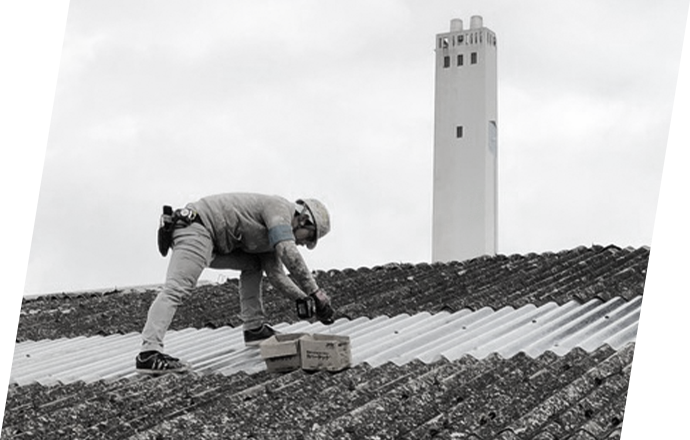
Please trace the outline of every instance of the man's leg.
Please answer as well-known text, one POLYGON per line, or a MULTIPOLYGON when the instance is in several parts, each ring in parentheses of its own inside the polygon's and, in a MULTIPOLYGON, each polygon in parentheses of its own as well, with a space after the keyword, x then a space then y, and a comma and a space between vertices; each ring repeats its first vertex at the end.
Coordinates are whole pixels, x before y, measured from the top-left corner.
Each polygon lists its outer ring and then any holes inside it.
POLYGON ((211 262, 213 247, 211 237, 208 231, 201 225, 194 223, 184 228, 176 229, 173 235, 174 245, 167 271, 165 285, 150 307, 146 323, 142 332, 142 352, 154 350, 162 353, 164 347, 163 340, 178 307, 183 301, 185 297, 196 284, 203 270, 211 262))
POLYGON ((239 286, 241 318, 243 322, 243 330, 252 330, 262 326, 265 322, 265 314, 262 301, 261 290, 262 278, 263 272, 260 259, 258 255, 245 253, 246 252, 236 251, 232 253, 216 256, 212 262, 210 267, 218 269, 225 269, 240 270, 239 286))

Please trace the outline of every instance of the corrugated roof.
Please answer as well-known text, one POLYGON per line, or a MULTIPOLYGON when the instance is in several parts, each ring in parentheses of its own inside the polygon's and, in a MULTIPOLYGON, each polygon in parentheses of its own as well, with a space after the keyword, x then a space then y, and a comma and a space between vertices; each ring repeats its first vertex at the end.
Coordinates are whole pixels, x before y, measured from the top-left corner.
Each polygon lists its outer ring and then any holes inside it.
MULTIPOLYGON (((380 316, 373 319, 362 317, 354 320, 342 319, 330 326, 305 322, 279 324, 274 327, 284 333, 320 333, 344 335, 351 337, 353 365, 365 363, 375 367, 391 362, 401 366, 416 359, 428 364, 443 359, 453 361, 469 355, 481 360, 494 352, 507 359, 522 351, 534 358, 548 351, 564 354, 577 347, 590 352, 605 344, 617 349, 635 340, 642 298, 638 297, 630 302, 617 298, 604 302, 596 299, 583 304, 572 301, 562 305, 548 303, 541 306, 528 305, 518 308, 506 307, 496 310, 485 308, 474 311, 467 309, 456 312, 403 314, 392 317, 380 316)), ((10 383, 20 385, 39 383, 45 385, 127 378, 135 374, 133 360, 141 341, 137 332, 124 335, 97 336, 21 342, 16 345, 10 383)), ((266 368, 257 348, 245 348, 241 328, 226 327, 215 329, 187 329, 169 332, 166 338, 166 351, 191 362, 197 373, 230 375, 240 372, 255 373, 266 368)))
MULTIPOLYGON (((461 262, 408 264, 398 263, 368 268, 316 271, 317 282, 332 297, 339 317, 354 319, 361 317, 394 316, 405 313, 474 310, 490 307, 496 310, 508 306, 517 308, 529 304, 540 306, 550 302, 561 304, 574 300, 583 303, 596 298, 605 302, 617 296, 627 301, 643 294, 649 248, 581 247, 554 253, 483 257, 461 262)), ((140 293, 109 292, 72 295, 56 295, 23 300, 17 333, 17 341, 139 332, 145 322, 148 309, 156 293, 152 290, 140 293)), ((196 288, 179 309, 170 329, 236 326, 241 325, 238 296, 238 279, 233 279, 221 285, 207 285, 196 288)), ((264 282, 264 303, 268 317, 274 322, 295 322, 294 305, 264 282)))
POLYGON ((297 371, 285 374, 267 373, 256 349, 245 349, 242 342, 237 295, 237 280, 196 288, 178 311, 167 339, 169 352, 191 361, 200 374, 171 375, 155 378, 134 374, 133 359, 139 347, 139 333, 155 291, 125 293, 117 291, 46 296, 22 301, 12 382, 8 390, 2 437, 17 440, 40 438, 63 439, 243 439, 250 438, 313 439, 471 438, 602 439, 619 438, 650 249, 591 246, 551 253, 486 257, 460 262, 425 264, 396 263, 372 268, 316 271, 317 282, 331 295, 340 315, 332 327, 295 321, 294 306, 265 284, 264 299, 267 315, 284 332, 332 332, 352 336, 354 366, 337 374, 297 371))
POLYGON ((555 439, 618 439, 620 435, 634 346, 630 344, 618 350, 604 346, 590 353, 576 347, 561 357, 549 351, 535 359, 521 353, 507 360, 494 354, 480 360, 467 356, 452 362, 443 360, 430 364, 414 361, 401 366, 388 363, 375 368, 361 364, 337 374, 323 372, 312 374, 299 370, 285 374, 270 374, 264 371, 253 374, 169 375, 154 379, 142 376, 110 382, 103 381, 48 387, 34 384, 22 387, 11 386, 7 395, 12 408, 4 415, 3 437, 15 440, 44 439, 76 439, 185 440, 191 438, 232 440, 250 438, 304 440, 357 439, 555 439))

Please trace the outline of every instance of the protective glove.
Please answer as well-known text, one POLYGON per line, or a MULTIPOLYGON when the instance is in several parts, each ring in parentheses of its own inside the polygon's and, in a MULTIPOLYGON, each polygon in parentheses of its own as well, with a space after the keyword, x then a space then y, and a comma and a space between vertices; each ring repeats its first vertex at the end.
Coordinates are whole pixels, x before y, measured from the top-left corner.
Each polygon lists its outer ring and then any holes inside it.
POLYGON ((322 289, 320 289, 310 295, 311 298, 313 298, 315 305, 315 310, 317 319, 324 324, 329 325, 334 322, 334 316, 335 312, 331 304, 330 299, 322 289))

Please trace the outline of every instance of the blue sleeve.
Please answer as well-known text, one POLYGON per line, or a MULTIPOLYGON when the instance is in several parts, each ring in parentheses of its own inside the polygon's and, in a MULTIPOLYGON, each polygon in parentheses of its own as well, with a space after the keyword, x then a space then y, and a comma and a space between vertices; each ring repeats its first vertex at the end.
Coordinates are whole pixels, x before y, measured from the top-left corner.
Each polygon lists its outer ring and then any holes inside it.
POLYGON ((276 244, 283 241, 290 240, 294 241, 295 239, 291 226, 286 224, 281 224, 276 226, 269 229, 268 233, 269 243, 272 249, 276 244))

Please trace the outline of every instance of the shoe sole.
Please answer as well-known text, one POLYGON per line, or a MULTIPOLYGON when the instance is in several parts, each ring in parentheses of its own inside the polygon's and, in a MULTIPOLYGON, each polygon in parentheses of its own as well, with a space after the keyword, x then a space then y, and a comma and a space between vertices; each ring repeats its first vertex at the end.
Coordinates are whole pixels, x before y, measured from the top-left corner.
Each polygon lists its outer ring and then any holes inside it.
POLYGON ((158 370, 142 369, 135 369, 136 373, 143 374, 153 376, 158 376, 168 374, 184 374, 189 372, 191 370, 188 368, 181 368, 179 369, 158 370))
POLYGON ((270 338, 268 338, 264 339, 251 341, 245 341, 245 346, 248 347, 258 347, 261 343, 265 341, 270 338))
POLYGON ((262 339, 246 341, 248 340, 245 339, 245 346, 248 347, 255 347, 259 345, 266 340, 273 336, 280 334, 282 332, 277 331, 273 328, 274 334, 268 337, 262 339))
POLYGON ((181 367, 172 369, 159 370, 143 368, 135 368, 135 371, 138 373, 150 375, 162 375, 170 373, 179 374, 183 374, 188 372, 192 370, 191 364, 183 363, 181 367))

